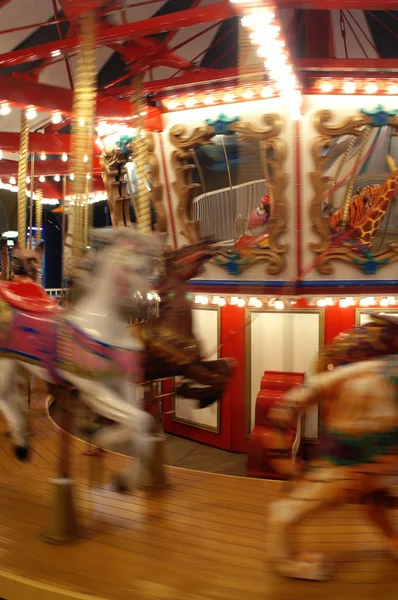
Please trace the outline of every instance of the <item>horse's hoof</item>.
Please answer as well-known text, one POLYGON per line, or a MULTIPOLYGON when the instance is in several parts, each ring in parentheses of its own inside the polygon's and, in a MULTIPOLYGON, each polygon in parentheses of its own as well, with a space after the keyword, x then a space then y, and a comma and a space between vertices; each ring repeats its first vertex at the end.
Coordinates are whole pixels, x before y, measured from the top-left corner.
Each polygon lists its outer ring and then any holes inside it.
POLYGON ((304 554, 299 556, 294 562, 295 568, 295 572, 292 576, 299 579, 322 582, 323 581, 329 581, 332 577, 333 570, 331 563, 326 560, 322 555, 314 553, 315 554, 304 554))
POLYGON ((27 447, 21 446, 17 446, 15 449, 15 453, 18 460, 23 461, 27 461, 29 456, 29 451, 27 447))
POLYGON ((119 472, 121 473, 117 473, 114 479, 114 484, 118 492, 126 494, 132 492, 134 488, 133 478, 131 474, 127 473, 119 472))
POLYGON ((199 409, 203 409, 214 404, 219 398, 215 397, 217 398, 211 398, 203 399, 199 400, 199 409))

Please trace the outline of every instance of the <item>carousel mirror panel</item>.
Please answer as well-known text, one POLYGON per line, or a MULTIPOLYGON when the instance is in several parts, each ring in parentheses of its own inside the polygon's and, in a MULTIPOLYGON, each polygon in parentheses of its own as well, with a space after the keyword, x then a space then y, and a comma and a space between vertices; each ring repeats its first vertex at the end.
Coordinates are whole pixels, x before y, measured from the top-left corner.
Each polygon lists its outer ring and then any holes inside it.
MULTIPOLYGON (((247 326, 246 345, 246 433, 248 438, 255 424, 256 401, 264 371, 275 371, 283 373, 303 373, 308 377, 316 372, 316 359, 324 343, 324 314, 322 309, 310 309, 297 311, 291 310, 278 311, 259 309, 246 309, 246 320, 247 326)), ((304 426, 304 437, 308 439, 316 439, 318 435, 318 406, 313 406, 306 412, 304 426)))
POLYGON ((313 251, 320 255, 316 265, 320 273, 329 274, 334 271, 333 261, 337 259, 352 263, 366 275, 375 275, 382 267, 398 260, 398 206, 396 198, 398 190, 398 172, 394 162, 398 160, 397 117, 398 111, 386 111, 381 106, 372 111, 363 111, 339 123, 338 118, 329 111, 321 111, 316 114, 315 127, 319 135, 313 144, 313 157, 316 170, 310 175, 315 192, 311 207, 311 218, 314 231, 319 235, 320 241, 312 245, 313 251))
POLYGON ((276 113, 264 116, 260 127, 241 121, 239 117, 228 117, 221 113, 217 119, 207 120, 204 125, 191 132, 185 125, 174 125, 170 131, 170 139, 175 149, 172 155, 172 164, 175 175, 174 188, 178 197, 178 216, 181 232, 191 243, 209 236, 219 243, 219 254, 213 261, 233 275, 239 275, 248 267, 258 260, 267 260, 269 274, 279 274, 285 266, 286 245, 281 244, 281 234, 286 231, 286 199, 285 194, 287 179, 285 169, 286 147, 280 136, 283 125, 281 118, 276 113))
POLYGON ((356 325, 364 325, 372 320, 372 315, 376 315, 382 313, 384 313, 394 317, 398 317, 398 308, 392 309, 365 309, 358 308, 356 310, 355 321, 356 325))
MULTIPOLYGON (((174 411, 173 421, 196 428, 202 429, 216 433, 220 433, 220 402, 218 401, 207 407, 202 409, 197 409, 198 401, 174 396, 172 403, 172 409, 174 411)), ((200 342, 202 351, 202 355, 206 356, 206 360, 215 360, 219 358, 220 322, 220 316, 219 307, 203 307, 199 308, 193 308, 192 312, 193 316, 193 328, 194 334, 200 342)))

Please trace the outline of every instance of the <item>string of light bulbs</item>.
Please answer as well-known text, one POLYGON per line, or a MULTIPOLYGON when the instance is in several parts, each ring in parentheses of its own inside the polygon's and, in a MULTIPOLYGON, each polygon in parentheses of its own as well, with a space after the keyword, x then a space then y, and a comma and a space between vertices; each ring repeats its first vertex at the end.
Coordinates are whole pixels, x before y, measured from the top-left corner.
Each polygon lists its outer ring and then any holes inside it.
POLYGON ((229 0, 243 16, 241 22, 250 32, 249 36, 252 42, 257 48, 258 55, 264 58, 264 65, 269 74, 270 78, 286 106, 286 110, 293 121, 301 118, 302 101, 301 88, 299 81, 293 71, 293 67, 289 58, 285 42, 281 34, 281 26, 276 15, 276 7, 269 3, 262 0, 229 0))

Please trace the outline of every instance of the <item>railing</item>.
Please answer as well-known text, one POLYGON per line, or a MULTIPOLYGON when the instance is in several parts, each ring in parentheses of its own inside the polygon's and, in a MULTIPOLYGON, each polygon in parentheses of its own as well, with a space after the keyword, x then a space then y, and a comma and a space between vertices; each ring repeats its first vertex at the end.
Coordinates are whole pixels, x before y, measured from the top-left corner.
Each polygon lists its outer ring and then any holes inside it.
POLYGON ((202 194, 194 199, 192 209, 192 218, 201 222, 201 233, 203 237, 207 236, 212 237, 218 240, 235 240, 246 231, 248 219, 251 213, 260 203, 261 198, 267 191, 267 186, 266 181, 262 179, 207 193, 202 194))
POLYGON ((62 295, 65 294, 65 290, 63 290, 59 288, 48 288, 44 291, 51 297, 56 298, 62 298, 62 295))

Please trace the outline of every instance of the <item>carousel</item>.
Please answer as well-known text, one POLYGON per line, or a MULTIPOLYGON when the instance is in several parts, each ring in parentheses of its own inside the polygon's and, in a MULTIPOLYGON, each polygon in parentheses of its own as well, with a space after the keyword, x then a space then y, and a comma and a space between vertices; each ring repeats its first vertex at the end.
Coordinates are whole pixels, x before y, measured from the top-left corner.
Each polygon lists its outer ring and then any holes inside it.
POLYGON ((143 1, 55 0, 0 0, 0 77, 3 81, 0 97, 0 452, 0 595, 1 599, 194 600, 312 598, 396 596, 398 445, 398 145, 397 13, 394 0, 147 0, 143 1), (191 470, 164 464, 170 435, 247 458, 245 477, 191 470))

